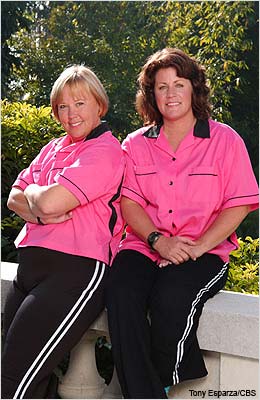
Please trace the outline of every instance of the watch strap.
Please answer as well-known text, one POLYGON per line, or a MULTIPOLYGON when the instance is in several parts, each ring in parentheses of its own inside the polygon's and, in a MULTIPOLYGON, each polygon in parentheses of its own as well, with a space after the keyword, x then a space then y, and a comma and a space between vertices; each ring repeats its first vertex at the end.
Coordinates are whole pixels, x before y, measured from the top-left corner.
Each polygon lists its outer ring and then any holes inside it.
POLYGON ((155 243, 156 243, 160 236, 162 236, 162 233, 161 233, 157 231, 155 231, 151 232, 148 236, 147 241, 151 249, 154 249, 154 247, 153 247, 155 243))
POLYGON ((39 225, 45 225, 41 220, 39 216, 35 217, 37 218, 37 221, 39 225))

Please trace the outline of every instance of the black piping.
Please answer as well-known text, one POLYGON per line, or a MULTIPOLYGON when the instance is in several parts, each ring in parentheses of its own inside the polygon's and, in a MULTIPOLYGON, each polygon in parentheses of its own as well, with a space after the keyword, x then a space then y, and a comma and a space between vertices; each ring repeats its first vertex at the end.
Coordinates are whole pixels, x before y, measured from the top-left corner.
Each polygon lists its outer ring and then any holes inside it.
MULTIPOLYGON (((123 181, 123 176, 122 178, 117 191, 113 197, 112 197, 108 203, 108 204, 111 209, 111 216, 109 222, 109 228, 111 235, 112 236, 113 236, 114 228, 116 224, 117 218, 118 218, 116 210, 113 203, 114 202, 119 198, 123 181)), ((110 245, 109 248, 109 265, 112 257, 112 253, 110 245)))
POLYGON ((85 197, 89 203, 89 200, 85 193, 73 182, 69 179, 61 174, 60 173, 60 177, 61 177, 65 179, 75 186, 85 197))

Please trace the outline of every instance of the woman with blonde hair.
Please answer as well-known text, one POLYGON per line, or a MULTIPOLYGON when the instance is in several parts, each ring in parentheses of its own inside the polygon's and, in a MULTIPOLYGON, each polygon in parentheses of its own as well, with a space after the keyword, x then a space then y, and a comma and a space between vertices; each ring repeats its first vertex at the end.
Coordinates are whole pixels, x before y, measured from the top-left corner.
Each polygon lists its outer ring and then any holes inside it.
POLYGON ((81 65, 75 65, 66 69, 55 82, 51 94, 51 102, 53 113, 68 134, 59 138, 54 139, 44 147, 28 167, 19 174, 12 187, 8 201, 8 207, 25 220, 26 224, 18 236, 15 243, 18 249, 19 264, 17 274, 7 300, 4 315, 4 329, 5 337, 2 364, 2 398, 55 398, 57 382, 52 372, 62 359, 75 345, 104 308, 104 288, 109 268, 117 250, 121 238, 123 225, 120 210, 120 192, 124 168, 124 158, 119 141, 113 136, 107 123, 100 120, 108 111, 108 98, 103 86, 91 69, 81 65))

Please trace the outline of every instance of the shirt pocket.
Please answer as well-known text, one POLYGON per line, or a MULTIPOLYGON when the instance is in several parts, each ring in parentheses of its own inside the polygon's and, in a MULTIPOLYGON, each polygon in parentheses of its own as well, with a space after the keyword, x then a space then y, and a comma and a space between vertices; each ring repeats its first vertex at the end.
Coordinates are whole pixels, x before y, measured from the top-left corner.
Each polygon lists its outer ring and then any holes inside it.
POLYGON ((219 200, 220 196, 220 177, 218 172, 216 168, 211 166, 199 166, 201 167, 196 167, 189 170, 186 179, 186 188, 188 195, 188 199, 193 203, 213 203, 217 204, 219 200))
POLYGON ((57 178, 66 166, 66 164, 64 160, 61 160, 53 162, 49 171, 47 174, 47 183, 48 185, 52 184, 56 182, 57 178))
POLYGON ((149 203, 154 201, 156 198, 158 179, 158 175, 157 171, 156 166, 152 164, 153 165, 139 166, 135 166, 135 176, 142 194, 144 197, 149 203))
POLYGON ((41 182, 42 166, 42 164, 33 164, 32 167, 32 171, 33 181, 35 184, 39 184, 40 186, 41 182))

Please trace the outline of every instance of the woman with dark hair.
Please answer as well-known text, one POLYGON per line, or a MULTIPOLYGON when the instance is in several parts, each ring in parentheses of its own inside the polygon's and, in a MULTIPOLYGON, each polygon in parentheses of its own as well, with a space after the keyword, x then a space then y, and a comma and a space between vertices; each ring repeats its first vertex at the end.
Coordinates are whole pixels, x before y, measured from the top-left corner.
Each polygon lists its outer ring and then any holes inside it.
POLYGON ((196 334, 202 309, 206 301, 224 287, 228 272, 229 253, 238 246, 235 230, 250 211, 258 207, 258 189, 246 148, 242 139, 231 127, 210 119, 209 91, 204 70, 194 59, 178 49, 166 48, 151 56, 143 67, 138 79, 139 87, 136 102, 137 109, 144 121, 144 127, 128 135, 123 144, 127 166, 122 191, 121 209, 127 224, 126 236, 121 243, 119 252, 114 260, 107 286, 106 300, 114 359, 124 398, 166 398, 169 387, 185 380, 204 377, 207 373, 196 334))

